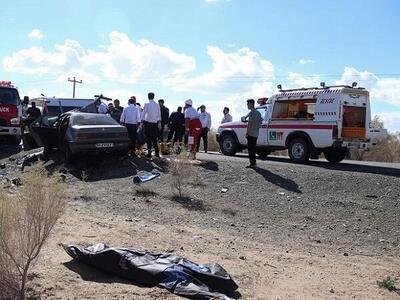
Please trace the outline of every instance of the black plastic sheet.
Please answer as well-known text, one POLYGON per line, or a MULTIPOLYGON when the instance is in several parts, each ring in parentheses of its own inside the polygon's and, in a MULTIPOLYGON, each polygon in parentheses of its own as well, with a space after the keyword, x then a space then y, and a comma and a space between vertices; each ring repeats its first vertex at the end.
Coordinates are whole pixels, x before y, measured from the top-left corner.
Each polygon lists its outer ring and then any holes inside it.
POLYGON ((172 293, 192 299, 218 299, 229 300, 238 295, 236 291, 238 287, 229 274, 219 265, 215 263, 201 265, 188 260, 172 253, 156 253, 130 248, 125 248, 109 247, 103 244, 96 244, 86 248, 74 245, 64 246, 65 250, 70 256, 79 261, 85 263, 103 271, 108 272, 129 280, 139 285, 151 287, 158 286, 168 289, 172 293))

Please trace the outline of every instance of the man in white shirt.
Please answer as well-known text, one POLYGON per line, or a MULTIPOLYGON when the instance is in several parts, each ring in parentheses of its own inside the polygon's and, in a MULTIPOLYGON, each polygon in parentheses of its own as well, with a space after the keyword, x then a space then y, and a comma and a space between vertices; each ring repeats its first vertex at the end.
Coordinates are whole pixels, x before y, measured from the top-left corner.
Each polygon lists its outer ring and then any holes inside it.
POLYGON ((108 105, 102 101, 101 102, 98 108, 98 113, 103 114, 107 114, 109 112, 108 109, 108 105))
POLYGON ((148 153, 147 153, 146 157, 151 158, 151 154, 152 146, 154 146, 155 152, 155 157, 159 157, 158 137, 158 133, 160 129, 161 125, 161 113, 159 104, 154 101, 154 93, 150 92, 148 95, 149 102, 145 104, 143 109, 142 116, 147 144, 148 153))
POLYGON ((221 122, 221 124, 228 123, 228 122, 232 122, 232 117, 229 113, 229 108, 227 107, 225 107, 223 111, 224 116, 221 122))
POLYGON ((129 106, 124 108, 121 115, 120 119, 120 123, 124 125, 127 129, 129 138, 130 140, 129 149, 130 153, 127 153, 135 157, 136 148, 137 130, 141 122, 140 109, 135 105, 135 101, 136 100, 131 97, 128 102, 129 106))
POLYGON ((207 111, 206 113, 206 109, 205 105, 201 105, 199 109, 200 109, 200 111, 199 118, 202 125, 201 137, 199 138, 197 146, 197 151, 199 151, 201 139, 203 139, 204 150, 207 154, 208 146, 208 133, 211 128, 211 116, 207 111))

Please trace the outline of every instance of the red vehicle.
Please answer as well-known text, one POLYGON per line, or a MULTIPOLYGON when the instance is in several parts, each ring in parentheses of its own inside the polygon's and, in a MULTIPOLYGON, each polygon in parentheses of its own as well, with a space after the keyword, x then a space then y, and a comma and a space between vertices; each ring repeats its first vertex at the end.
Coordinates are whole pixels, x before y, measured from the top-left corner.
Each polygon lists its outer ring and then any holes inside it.
POLYGON ((19 144, 21 140, 21 127, 22 107, 22 103, 17 89, 12 85, 10 81, 0 81, 0 138, 5 137, 9 137, 14 144, 19 144))

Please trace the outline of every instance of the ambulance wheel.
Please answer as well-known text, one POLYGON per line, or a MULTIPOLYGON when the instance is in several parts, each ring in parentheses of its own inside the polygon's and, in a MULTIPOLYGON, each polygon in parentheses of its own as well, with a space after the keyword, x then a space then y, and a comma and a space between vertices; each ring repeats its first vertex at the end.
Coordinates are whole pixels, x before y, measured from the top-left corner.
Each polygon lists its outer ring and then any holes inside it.
POLYGON ((258 149, 256 152, 258 156, 262 159, 266 159, 267 157, 271 152, 271 150, 267 149, 258 149))
POLYGON ((221 151, 224 155, 233 156, 237 152, 238 146, 238 142, 235 136, 231 133, 227 133, 223 135, 222 136, 220 142, 220 147, 221 151))
POLYGON ((343 160, 346 156, 347 152, 347 149, 345 148, 342 148, 338 149, 332 149, 325 151, 324 150, 324 155, 327 160, 331 163, 333 164, 338 163, 343 160))
POLYGON ((295 138, 290 141, 288 148, 289 155, 291 160, 296 163, 304 163, 308 161, 310 157, 310 153, 309 148, 307 143, 304 139, 300 138, 295 138))

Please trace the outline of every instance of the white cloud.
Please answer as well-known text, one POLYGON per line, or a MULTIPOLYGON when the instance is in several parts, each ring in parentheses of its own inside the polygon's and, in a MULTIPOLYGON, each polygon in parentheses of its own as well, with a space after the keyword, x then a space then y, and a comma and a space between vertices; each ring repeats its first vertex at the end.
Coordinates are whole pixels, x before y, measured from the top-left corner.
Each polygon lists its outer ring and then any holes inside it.
POLYGON ((302 65, 314 63, 314 60, 310 59, 307 59, 303 58, 299 60, 298 63, 302 65))
POLYGON ((389 112, 377 113, 376 115, 380 116, 384 124, 384 127, 389 129, 389 131, 394 132, 400 132, 400 117, 399 119, 400 114, 400 110, 398 111, 393 111, 389 112))
POLYGON ((335 83, 340 84, 345 84, 350 85, 354 82, 357 82, 359 87, 363 87, 370 91, 370 96, 372 101, 381 101, 389 103, 396 106, 400 106, 400 78, 380 78, 374 74, 368 71, 359 71, 352 67, 346 67, 344 71, 340 80, 335 83))
POLYGON ((44 38, 44 34, 38 29, 34 29, 28 34, 28 38, 33 39, 35 39, 40 40, 44 38))
POLYGON ((290 87, 299 88, 306 87, 312 87, 319 86, 321 79, 319 75, 313 75, 307 76, 302 74, 291 72, 289 72, 288 81, 290 87))
POLYGON ((274 68, 271 62, 262 58, 258 53, 247 48, 242 48, 234 52, 226 52, 215 46, 209 46, 206 51, 212 61, 212 70, 195 77, 179 76, 169 79, 164 82, 166 85, 171 86, 180 91, 194 91, 205 94, 216 93, 230 94, 241 93, 251 90, 256 86, 259 87, 265 85, 269 85, 274 76, 274 68))
POLYGON ((3 59, 3 66, 6 71, 27 74, 53 74, 57 76, 62 76, 63 81, 66 77, 80 75, 90 82, 96 82, 101 78, 126 83, 134 83, 140 80, 160 81, 171 76, 179 76, 195 69, 196 65, 193 57, 184 54, 178 53, 167 47, 158 45, 145 40, 137 42, 131 41, 126 34, 112 31, 109 35, 109 44, 99 49, 84 49, 78 41, 67 40, 62 44, 56 44, 53 52, 48 52, 42 47, 33 47, 15 52, 3 59))

